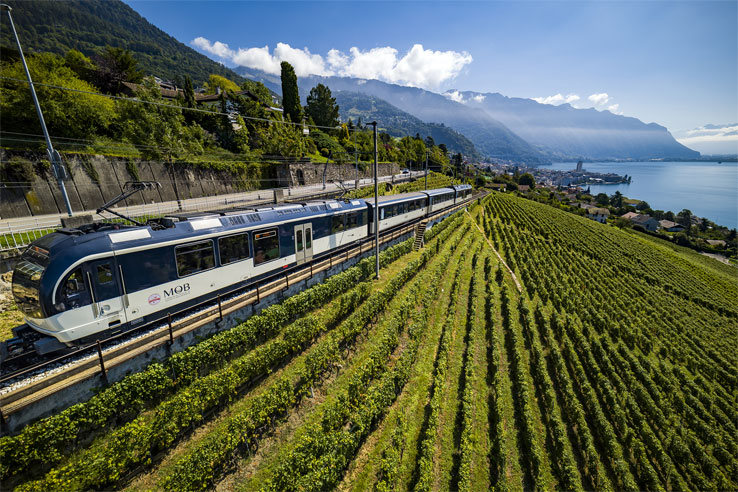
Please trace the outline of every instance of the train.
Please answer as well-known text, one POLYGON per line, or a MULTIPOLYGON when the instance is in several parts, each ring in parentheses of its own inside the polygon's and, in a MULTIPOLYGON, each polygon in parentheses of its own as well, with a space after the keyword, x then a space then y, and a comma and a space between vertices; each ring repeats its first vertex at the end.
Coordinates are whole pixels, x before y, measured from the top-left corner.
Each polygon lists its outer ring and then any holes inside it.
MULTIPOLYGON (((2 361, 25 352, 46 355, 92 342, 166 318, 168 313, 181 311, 215 297, 250 285, 293 267, 323 257, 374 235, 374 198, 368 199, 329 199, 220 212, 169 216, 150 220, 144 225, 97 223, 70 229, 60 229, 33 242, 23 253, 15 266, 12 279, 13 297, 27 324, 14 332, 15 337, 0 346, 2 361)), ((378 222, 381 232, 436 213, 470 199, 472 186, 462 184, 446 188, 378 197, 378 222)))

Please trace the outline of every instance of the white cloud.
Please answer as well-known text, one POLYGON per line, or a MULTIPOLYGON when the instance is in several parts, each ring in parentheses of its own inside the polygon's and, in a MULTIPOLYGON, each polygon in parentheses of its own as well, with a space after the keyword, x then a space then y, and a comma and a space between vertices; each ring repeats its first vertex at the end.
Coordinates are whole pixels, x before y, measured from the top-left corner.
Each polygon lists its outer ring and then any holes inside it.
POLYGON ((234 53, 228 46, 229 45, 219 42, 212 43, 204 37, 198 37, 193 40, 191 44, 203 51, 210 53, 221 58, 231 58, 234 53))
POLYGON ((280 73, 280 62, 287 61, 293 65, 298 76, 315 75, 329 76, 335 75, 368 79, 376 79, 416 87, 435 88, 444 82, 456 77, 464 67, 472 62, 472 56, 466 52, 425 50, 421 44, 415 44, 403 57, 398 57, 398 50, 391 47, 379 47, 364 51, 356 47, 351 47, 348 54, 335 49, 330 50, 325 57, 310 52, 308 48, 296 49, 285 43, 278 43, 271 54, 268 46, 234 50, 230 49, 226 43, 213 42, 199 36, 190 43, 201 50, 239 65, 262 70, 274 74, 280 73))
POLYGON ((730 124, 728 125, 707 125, 690 130, 676 131, 674 133, 675 138, 684 145, 704 153, 729 154, 738 153, 738 124, 730 124))
POLYGON ((470 98, 476 102, 481 103, 486 97, 487 96, 482 94, 478 94, 470 98))
POLYGON ((544 97, 536 97, 532 99, 541 104, 558 105, 564 103, 568 103, 570 104, 581 99, 577 94, 569 94, 565 96, 558 92, 556 95, 544 97))
POLYGON ((596 93, 588 96, 588 100, 597 106, 603 106, 609 102, 611 98, 607 93, 596 93))
POLYGON ((453 90, 455 91, 448 91, 442 94, 444 96, 453 101, 460 103, 464 103, 463 93, 462 95, 458 90, 453 90))
POLYGON ((614 114, 620 115, 624 114, 620 111, 619 110, 619 104, 612 104, 607 108, 610 112, 614 114))

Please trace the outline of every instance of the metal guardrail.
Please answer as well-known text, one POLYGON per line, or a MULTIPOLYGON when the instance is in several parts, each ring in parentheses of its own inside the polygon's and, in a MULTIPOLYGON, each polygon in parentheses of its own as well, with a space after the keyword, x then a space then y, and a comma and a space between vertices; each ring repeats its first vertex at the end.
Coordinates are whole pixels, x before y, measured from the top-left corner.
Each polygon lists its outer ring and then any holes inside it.
MULTIPOLYGON (((274 189, 268 189, 222 195, 196 198, 175 201, 161 202, 138 205, 129 205, 113 208, 133 218, 157 217, 172 213, 194 212, 246 206, 266 205, 273 202, 274 189)), ((62 214, 16 219, 0 220, 0 254, 18 252, 37 239, 60 227, 62 214)), ((285 200, 309 199, 318 195, 340 192, 344 189, 350 190, 356 188, 355 180, 345 180, 339 183, 328 183, 325 188, 320 184, 283 188, 285 200)), ((123 220, 107 212, 96 214, 93 209, 79 213, 96 215, 95 221, 124 222, 123 220)), ((379 177, 379 182, 388 182, 423 175, 422 171, 408 174, 379 177)), ((370 186, 374 181, 370 178, 361 178, 358 187, 370 186)))

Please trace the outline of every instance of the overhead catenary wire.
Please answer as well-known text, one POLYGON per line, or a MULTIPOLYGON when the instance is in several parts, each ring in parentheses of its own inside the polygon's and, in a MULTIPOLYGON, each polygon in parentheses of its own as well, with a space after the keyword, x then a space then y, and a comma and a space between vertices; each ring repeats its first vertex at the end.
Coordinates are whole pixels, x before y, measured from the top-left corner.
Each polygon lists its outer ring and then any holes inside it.
MULTIPOLYGON (((212 115, 231 116, 231 114, 222 112, 163 103, 143 100, 137 98, 121 96, 117 96, 89 91, 80 90, 57 85, 38 82, 34 82, 34 86, 40 86, 95 96, 104 97, 116 100, 121 100, 158 106, 175 109, 198 112, 212 115)), ((259 121, 273 123, 279 123, 296 126, 320 129, 335 130, 339 129, 340 125, 336 127, 317 125, 299 122, 283 121, 279 121, 267 118, 263 118, 250 116, 244 116, 239 114, 239 116, 245 120, 259 121)), ((25 80, 12 77, 0 76, 0 79, 13 81, 28 84, 25 80)), ((348 131, 360 132, 365 130, 357 128, 347 128, 348 131)))

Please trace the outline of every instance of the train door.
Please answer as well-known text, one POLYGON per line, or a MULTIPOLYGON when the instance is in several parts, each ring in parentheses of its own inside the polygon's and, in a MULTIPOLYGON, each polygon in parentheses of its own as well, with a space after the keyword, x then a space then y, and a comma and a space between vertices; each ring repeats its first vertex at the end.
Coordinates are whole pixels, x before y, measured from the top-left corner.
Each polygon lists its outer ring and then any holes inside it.
POLYGON ((296 262, 298 265, 303 263, 312 259, 313 253, 313 242, 312 223, 307 223, 294 226, 295 249, 296 255, 296 262))
POLYGON ((117 267, 117 263, 113 257, 91 262, 87 274, 94 295, 92 300, 93 312, 97 319, 101 330, 111 329, 126 322, 119 271, 117 267))

